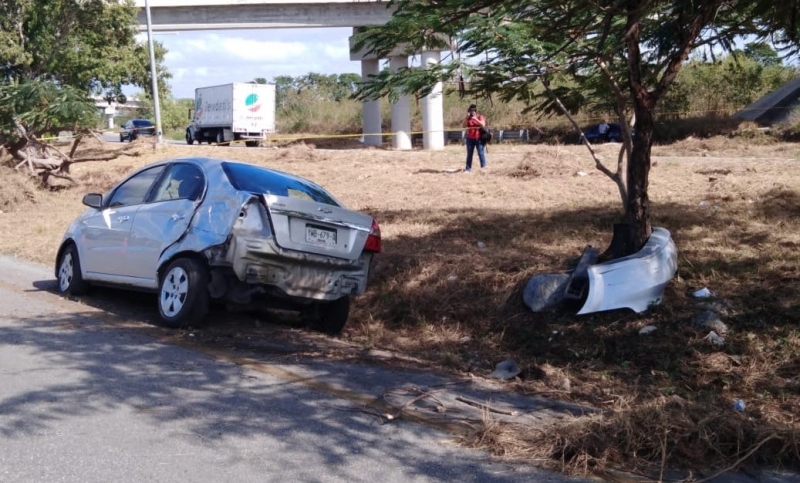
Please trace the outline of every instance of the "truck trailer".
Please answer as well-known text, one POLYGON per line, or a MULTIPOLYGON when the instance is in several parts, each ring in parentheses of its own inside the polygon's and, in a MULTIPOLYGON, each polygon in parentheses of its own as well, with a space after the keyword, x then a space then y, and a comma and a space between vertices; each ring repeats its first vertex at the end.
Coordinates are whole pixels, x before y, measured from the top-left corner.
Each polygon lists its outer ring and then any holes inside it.
POLYGON ((275 84, 235 83, 221 85, 195 88, 195 107, 189 111, 190 124, 186 130, 186 144, 207 142, 220 144, 243 140, 247 146, 258 146, 260 142, 266 140, 269 133, 275 132, 276 93, 275 84))

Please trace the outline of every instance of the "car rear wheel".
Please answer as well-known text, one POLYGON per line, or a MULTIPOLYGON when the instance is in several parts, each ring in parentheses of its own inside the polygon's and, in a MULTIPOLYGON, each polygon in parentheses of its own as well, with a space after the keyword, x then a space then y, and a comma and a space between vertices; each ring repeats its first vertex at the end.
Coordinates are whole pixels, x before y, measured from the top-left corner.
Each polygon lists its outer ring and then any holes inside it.
POLYGON ((317 304, 305 310, 303 315, 311 329, 331 335, 337 335, 341 333, 349 317, 350 299, 349 295, 334 301, 317 304))
POLYGON ((59 290, 61 293, 75 296, 82 295, 88 290, 88 284, 82 279, 81 268, 77 248, 74 244, 70 244, 63 252, 59 261, 58 267, 58 278, 59 290))
POLYGON ((160 281, 158 307, 161 320, 165 326, 173 328, 185 327, 191 324, 199 325, 208 313, 209 303, 209 297, 208 286, 210 277, 207 266, 200 261, 192 258, 181 258, 172 262, 166 269, 160 281))
POLYGON ((120 133, 119 137, 120 143, 124 142, 124 138, 123 134, 120 133))

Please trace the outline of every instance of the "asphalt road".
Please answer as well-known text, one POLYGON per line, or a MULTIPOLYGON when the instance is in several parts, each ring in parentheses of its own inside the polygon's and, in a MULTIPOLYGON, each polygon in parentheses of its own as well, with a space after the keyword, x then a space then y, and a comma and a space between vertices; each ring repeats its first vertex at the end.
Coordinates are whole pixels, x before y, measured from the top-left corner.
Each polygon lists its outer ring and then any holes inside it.
POLYGON ((356 364, 319 362, 275 356, 256 363, 227 351, 192 347, 192 333, 163 330, 148 323, 151 308, 138 309, 148 297, 99 292, 89 302, 66 299, 52 292, 55 282, 51 269, 5 257, 0 258, 0 482, 107 482, 111 481, 306 482, 554 482, 581 481, 525 467, 493 462, 482 452, 464 449, 452 443, 453 436, 433 426, 401 418, 390 423, 370 413, 360 394, 379 393, 407 379, 409 374, 356 364))
MULTIPOLYGON (((103 141, 111 143, 120 143, 119 136, 119 132, 103 132, 103 141)), ((163 138, 164 142, 171 144, 180 145, 186 145, 185 140, 175 140, 163 138)))

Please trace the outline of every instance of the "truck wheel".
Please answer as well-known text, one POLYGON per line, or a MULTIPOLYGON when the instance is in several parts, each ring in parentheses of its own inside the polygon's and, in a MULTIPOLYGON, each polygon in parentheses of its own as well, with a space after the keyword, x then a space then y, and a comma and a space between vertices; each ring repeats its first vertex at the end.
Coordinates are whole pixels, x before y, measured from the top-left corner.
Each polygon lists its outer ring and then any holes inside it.
POLYGON ((187 145, 192 145, 194 142, 194 140, 189 129, 188 131, 187 129, 185 137, 187 145))
POLYGON ((224 139, 222 131, 218 131, 216 135, 216 142, 219 146, 220 145, 224 142, 224 139))
POLYGON ((259 143, 258 141, 245 141, 245 145, 248 147, 257 147, 259 143))

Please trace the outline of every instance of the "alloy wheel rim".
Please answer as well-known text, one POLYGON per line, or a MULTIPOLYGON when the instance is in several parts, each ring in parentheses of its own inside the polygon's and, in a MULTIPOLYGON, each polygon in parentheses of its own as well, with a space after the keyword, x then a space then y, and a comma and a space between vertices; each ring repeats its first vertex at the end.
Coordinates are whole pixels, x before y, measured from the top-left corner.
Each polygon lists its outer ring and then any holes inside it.
POLYGON ((168 317, 175 317, 180 313, 185 304, 189 288, 188 274, 182 267, 176 267, 168 272, 163 283, 159 299, 162 312, 168 317))
POLYGON ((59 285, 62 292, 67 291, 70 285, 73 278, 73 259, 71 253, 66 253, 63 257, 59 272, 59 285))

